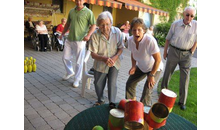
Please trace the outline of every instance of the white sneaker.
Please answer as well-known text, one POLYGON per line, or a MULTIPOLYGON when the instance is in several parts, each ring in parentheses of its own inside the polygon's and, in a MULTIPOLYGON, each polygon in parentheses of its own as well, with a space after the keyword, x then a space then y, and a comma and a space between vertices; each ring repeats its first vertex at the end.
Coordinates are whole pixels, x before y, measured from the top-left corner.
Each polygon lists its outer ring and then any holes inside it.
POLYGON ((62 79, 65 80, 67 80, 71 77, 75 75, 74 71, 72 74, 68 75, 69 74, 64 75, 62 79))
POLYGON ((73 84, 73 87, 76 88, 79 86, 79 81, 77 80, 75 80, 73 84))

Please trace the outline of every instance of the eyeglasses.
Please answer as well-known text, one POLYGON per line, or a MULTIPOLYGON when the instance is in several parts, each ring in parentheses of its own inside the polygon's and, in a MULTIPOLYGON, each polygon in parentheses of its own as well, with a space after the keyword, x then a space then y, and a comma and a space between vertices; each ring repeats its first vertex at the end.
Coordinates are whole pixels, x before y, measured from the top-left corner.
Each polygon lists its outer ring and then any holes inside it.
POLYGON ((191 16, 192 19, 194 16, 189 14, 186 14, 187 17, 191 16))

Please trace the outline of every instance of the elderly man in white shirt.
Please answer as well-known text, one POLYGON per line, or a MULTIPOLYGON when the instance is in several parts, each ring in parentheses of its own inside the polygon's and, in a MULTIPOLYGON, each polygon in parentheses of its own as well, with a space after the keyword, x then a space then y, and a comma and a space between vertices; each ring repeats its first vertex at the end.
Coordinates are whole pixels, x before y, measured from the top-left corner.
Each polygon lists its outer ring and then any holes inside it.
POLYGON ((191 59, 195 50, 197 46, 197 21, 193 20, 193 17, 194 19, 196 13, 195 8, 191 7, 187 7, 184 9, 183 16, 184 18, 173 23, 172 24, 170 29, 166 37, 166 41, 164 49, 164 54, 163 56, 165 60, 167 59, 166 67, 165 70, 161 86, 161 89, 166 88, 168 88, 169 81, 178 63, 180 70, 180 85, 179 96, 180 94, 178 105, 180 105, 180 109, 185 110, 186 106, 185 107, 188 91, 188 87, 190 76, 191 63, 191 59), (167 53, 168 47, 170 44, 169 50, 167 53))
POLYGON ((94 105, 95 107, 104 103, 104 100, 103 93, 106 82, 107 82, 108 90, 109 107, 114 109, 115 105, 115 101, 117 92, 117 78, 120 66, 121 66, 121 61, 120 56, 123 50, 123 37, 121 31, 117 28, 112 26, 113 22, 112 14, 107 11, 105 11, 100 14, 97 19, 97 26, 100 28, 94 32, 89 43, 88 50, 92 51, 91 52, 91 55, 94 60, 94 66, 93 64, 94 72, 94 84, 98 100, 94 105))

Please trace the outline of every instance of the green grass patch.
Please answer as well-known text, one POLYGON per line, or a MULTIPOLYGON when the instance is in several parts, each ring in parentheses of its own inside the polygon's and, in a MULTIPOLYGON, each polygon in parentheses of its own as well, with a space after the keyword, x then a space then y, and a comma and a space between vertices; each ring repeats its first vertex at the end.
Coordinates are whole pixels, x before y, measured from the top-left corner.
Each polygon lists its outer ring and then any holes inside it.
MULTIPOLYGON (((182 111, 178 105, 179 97, 179 86, 180 72, 179 70, 174 72, 170 81, 168 89, 172 90, 173 91, 177 94, 176 102, 173 108, 172 112, 177 114, 183 117, 191 122, 197 126, 197 68, 192 68, 190 74, 190 79, 188 91, 188 95, 186 103, 186 110, 182 111)), ((160 93, 160 90, 162 79, 159 82, 158 89, 158 93, 160 93)))

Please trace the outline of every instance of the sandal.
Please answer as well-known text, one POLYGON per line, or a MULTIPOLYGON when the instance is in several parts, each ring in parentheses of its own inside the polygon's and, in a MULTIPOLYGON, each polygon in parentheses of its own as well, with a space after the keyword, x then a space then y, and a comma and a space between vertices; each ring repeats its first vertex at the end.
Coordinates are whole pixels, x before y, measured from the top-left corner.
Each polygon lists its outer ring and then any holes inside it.
POLYGON ((97 102, 92 106, 94 107, 102 105, 101 104, 97 102))
POLYGON ((116 105, 115 104, 111 102, 109 105, 110 110, 111 109, 116 108, 116 105))
POLYGON ((99 102, 101 103, 97 102, 92 106, 94 107, 99 106, 105 103, 106 102, 99 102))

